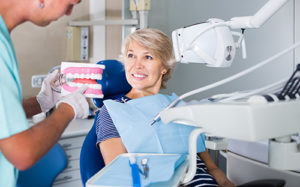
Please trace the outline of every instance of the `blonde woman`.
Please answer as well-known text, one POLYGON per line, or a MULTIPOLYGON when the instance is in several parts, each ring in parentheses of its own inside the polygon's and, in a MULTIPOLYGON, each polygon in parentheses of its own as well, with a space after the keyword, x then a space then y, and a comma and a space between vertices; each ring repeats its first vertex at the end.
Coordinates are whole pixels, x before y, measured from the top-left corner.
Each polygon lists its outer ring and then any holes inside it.
MULTIPOLYGON (((161 147, 152 145, 157 141, 154 136, 160 136, 160 140, 165 141, 162 145, 165 153, 182 153, 186 151, 186 147, 179 145, 173 145, 172 142, 179 138, 176 129, 173 134, 172 128, 177 125, 163 125, 162 122, 150 126, 151 121, 156 113, 163 107, 177 97, 175 95, 170 96, 159 94, 160 89, 165 88, 167 82, 170 78, 176 64, 172 48, 172 44, 168 36, 156 29, 142 29, 136 31, 128 36, 125 40, 122 47, 122 52, 125 69, 126 78, 132 89, 125 95, 119 98, 115 101, 107 101, 98 115, 96 130, 97 138, 97 144, 101 151, 105 164, 109 164, 114 158, 123 153, 132 152, 137 152, 160 153, 161 147)), ((198 164, 197 174, 192 181, 183 185, 194 186, 201 184, 205 186, 232 186, 232 184, 221 170, 216 167, 205 148, 205 145, 202 143, 202 152, 198 153, 198 164)), ((202 142, 205 142, 202 135, 202 142)))

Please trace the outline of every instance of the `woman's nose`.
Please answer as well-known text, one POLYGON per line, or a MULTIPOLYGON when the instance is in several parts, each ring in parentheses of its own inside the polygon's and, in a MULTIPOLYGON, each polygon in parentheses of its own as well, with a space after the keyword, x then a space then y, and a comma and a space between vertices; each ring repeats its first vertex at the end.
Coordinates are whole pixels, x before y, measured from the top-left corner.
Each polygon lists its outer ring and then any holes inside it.
POLYGON ((143 60, 138 58, 136 59, 134 64, 135 68, 139 68, 139 69, 143 67, 142 61, 143 60))

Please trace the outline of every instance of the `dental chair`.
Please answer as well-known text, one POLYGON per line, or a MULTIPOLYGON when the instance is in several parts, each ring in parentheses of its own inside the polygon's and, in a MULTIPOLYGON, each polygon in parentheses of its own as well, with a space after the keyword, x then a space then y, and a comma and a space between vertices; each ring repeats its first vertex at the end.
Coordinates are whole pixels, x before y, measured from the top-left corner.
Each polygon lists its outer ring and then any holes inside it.
POLYGON ((93 125, 86 137, 83 143, 80 155, 80 170, 81 178, 83 186, 85 186, 86 181, 100 170, 105 166, 104 161, 101 154, 99 149, 96 146, 96 139, 97 141, 96 132, 96 120, 99 113, 98 111, 95 116, 94 124, 93 125))
MULTIPOLYGON (((106 65, 102 75, 102 79, 97 81, 98 83, 102 85, 102 91, 104 95, 104 99, 93 99, 94 104, 99 108, 101 108, 103 104, 103 100, 116 98, 129 92, 131 87, 127 82, 125 75, 124 67, 122 63, 116 60, 104 60, 97 63, 98 64, 106 65)), ((92 127, 86 137, 83 143, 80 155, 80 172, 83 186, 85 186, 86 181, 105 166, 102 156, 99 150, 96 145, 96 120, 99 112, 97 112, 94 119, 94 123, 92 127)))
POLYGON ((19 176, 17 182, 17 187, 51 187, 55 179, 60 172, 62 172, 67 165, 67 158, 65 153, 62 147, 57 143, 53 147, 43 158, 30 168, 24 171, 19 171, 19 176))

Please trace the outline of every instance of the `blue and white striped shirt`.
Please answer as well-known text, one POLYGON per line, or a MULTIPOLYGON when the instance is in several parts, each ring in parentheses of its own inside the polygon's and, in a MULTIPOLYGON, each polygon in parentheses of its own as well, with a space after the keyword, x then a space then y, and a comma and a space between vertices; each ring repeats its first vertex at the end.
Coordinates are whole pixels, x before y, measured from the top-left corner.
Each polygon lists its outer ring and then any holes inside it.
MULTIPOLYGON (((105 140, 112 138, 119 138, 120 136, 109 114, 105 105, 104 104, 100 111, 97 118, 96 127, 97 140, 96 144, 97 144, 105 140)), ((126 102, 131 99, 125 96, 123 96, 121 97, 116 99, 117 102, 122 102, 122 103, 126 102)))

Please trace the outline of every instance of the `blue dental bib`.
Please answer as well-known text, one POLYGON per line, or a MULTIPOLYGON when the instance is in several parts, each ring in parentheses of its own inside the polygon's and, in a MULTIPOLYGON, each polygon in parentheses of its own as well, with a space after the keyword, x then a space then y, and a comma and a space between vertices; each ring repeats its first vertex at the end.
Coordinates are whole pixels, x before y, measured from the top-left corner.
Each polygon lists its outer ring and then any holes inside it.
MULTIPOLYGON (((178 97, 174 92, 171 96, 160 94, 153 95, 131 100, 125 103, 121 103, 111 100, 103 101, 121 137, 123 143, 129 153, 165 153, 184 154, 188 154, 189 136, 191 132, 196 128, 194 127, 173 123, 165 124, 160 120, 153 125, 150 125, 155 115, 163 109, 175 99, 178 97)), ((201 134, 198 139, 197 145, 199 153, 205 151, 205 141, 204 134, 201 134)))

